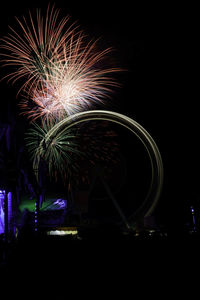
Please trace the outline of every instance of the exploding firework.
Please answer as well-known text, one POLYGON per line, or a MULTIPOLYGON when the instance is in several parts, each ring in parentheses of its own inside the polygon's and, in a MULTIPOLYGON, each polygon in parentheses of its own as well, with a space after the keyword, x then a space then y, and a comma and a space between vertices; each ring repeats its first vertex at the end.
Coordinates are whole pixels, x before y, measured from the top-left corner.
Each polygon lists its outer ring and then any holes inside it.
POLYGON ((56 180, 57 180, 59 175, 62 175, 62 180, 70 182, 72 174, 74 170, 78 169, 77 157, 83 156, 83 152, 81 152, 79 145, 76 140, 78 136, 75 129, 66 130, 65 135, 61 134, 57 134, 51 137, 51 141, 47 144, 45 139, 51 129, 54 125, 45 124, 45 122, 41 128, 37 123, 33 123, 26 135, 26 143, 31 159, 33 163, 33 168, 37 179, 39 178, 40 168, 41 161, 43 162, 47 168, 50 176, 56 180))
POLYGON ((49 133, 55 125, 44 124, 43 127, 34 122, 26 135, 27 146, 31 159, 33 163, 33 167, 36 177, 39 178, 40 162, 44 163, 51 178, 57 181, 62 181, 65 185, 72 186, 90 185, 95 166, 102 166, 105 174, 109 177, 112 169, 119 161, 119 145, 116 132, 108 126, 107 122, 94 122, 86 123, 82 126, 75 126, 67 130, 61 131, 59 134, 56 130, 49 140, 48 139, 49 133))
POLYGON ((87 110, 96 103, 102 102, 109 95, 116 83, 112 78, 112 73, 118 71, 120 68, 105 67, 107 54, 112 50, 109 48, 102 51, 97 49, 97 41, 86 41, 86 36, 78 28, 75 24, 70 24, 69 17, 64 17, 59 22, 59 10, 48 7, 45 20, 41 15, 41 11, 37 9, 36 23, 30 13, 29 18, 17 19, 18 26, 18 30, 11 28, 8 35, 1 39, 1 46, 4 56, 3 61, 6 66, 10 65, 15 67, 15 71, 10 72, 7 76, 13 83, 19 80, 23 79, 23 83, 18 93, 22 93, 21 109, 33 120, 40 117, 44 120, 54 119, 58 120, 83 110, 87 110))
MULTIPOLYGON (((74 170, 77 170, 78 164, 85 156, 84 143, 87 133, 84 134, 79 128, 67 130, 62 134, 51 135, 51 141, 48 140, 49 133, 54 127, 60 121, 83 110, 88 110, 96 104, 104 102, 104 99, 109 96, 112 91, 114 86, 118 85, 112 77, 112 73, 121 69, 113 68, 107 64, 107 56, 111 50, 110 48, 103 50, 98 50, 97 41, 87 41, 86 37, 76 24, 71 24, 69 16, 62 18, 59 22, 59 10, 49 6, 45 18, 41 15, 41 10, 37 10, 36 19, 29 12, 29 17, 17 19, 18 28, 10 28, 8 35, 1 39, 1 47, 3 50, 3 65, 16 68, 6 76, 12 82, 22 82, 21 86, 18 92, 22 97, 20 104, 22 111, 33 121, 40 118, 40 126, 34 123, 27 136, 27 145, 32 156, 33 166, 37 179, 39 175, 40 163, 43 160, 49 169, 49 174, 55 178, 59 172, 65 178, 70 178, 72 173, 76 178, 74 170), (82 139, 79 138, 81 133, 82 139)), ((91 152, 97 154, 99 149, 99 157, 105 158, 103 142, 99 145, 100 142, 95 139, 93 133, 93 139, 90 139, 91 152)))

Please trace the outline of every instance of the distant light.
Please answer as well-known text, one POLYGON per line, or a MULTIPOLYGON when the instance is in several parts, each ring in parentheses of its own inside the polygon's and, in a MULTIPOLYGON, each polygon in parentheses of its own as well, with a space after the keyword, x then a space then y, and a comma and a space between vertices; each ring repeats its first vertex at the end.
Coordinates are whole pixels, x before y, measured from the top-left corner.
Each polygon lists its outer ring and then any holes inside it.
POLYGON ((3 211, 4 200, 5 190, 0 190, 0 234, 3 234, 4 232, 4 209, 3 211))
POLYGON ((4 199, 5 191, 6 190, 0 190, 0 198, 2 198, 3 197, 4 199), (3 195, 3 196, 2 197, 2 195, 3 195))
POLYGON ((60 230, 56 229, 58 230, 52 230, 47 232, 47 235, 55 236, 60 235, 58 236, 73 235, 77 235, 78 233, 77 229, 75 228, 67 228, 69 229, 64 229, 60 230))
POLYGON ((67 200, 61 199, 57 199, 57 200, 53 202, 53 204, 58 206, 60 210, 61 209, 68 207, 67 206, 67 200))

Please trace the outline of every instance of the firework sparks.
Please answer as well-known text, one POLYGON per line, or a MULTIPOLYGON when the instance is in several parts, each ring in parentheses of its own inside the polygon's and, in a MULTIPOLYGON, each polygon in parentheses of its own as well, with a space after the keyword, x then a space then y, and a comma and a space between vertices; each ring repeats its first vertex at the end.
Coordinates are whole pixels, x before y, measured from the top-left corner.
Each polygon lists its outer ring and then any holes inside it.
MULTIPOLYGON (((59 134, 52 136, 51 141, 47 146, 45 138, 51 128, 49 124, 44 123, 42 127, 37 124, 38 123, 33 123, 26 135, 26 143, 31 159, 33 163, 33 167, 37 180, 39 175, 39 167, 41 160, 45 163, 48 169, 50 176, 56 180, 58 175, 62 174, 62 178, 65 182, 67 176, 70 181, 71 173, 78 168, 78 166, 75 160, 78 157, 83 155, 77 142, 76 143, 77 135, 76 130, 71 129, 67 130, 65 135, 59 134)), ((51 126, 54 127, 53 123, 51 126)))
POLYGON ((43 18, 40 10, 37 11, 36 26, 31 13, 28 20, 25 17, 21 20, 17 19, 19 27, 19 31, 10 28, 11 32, 1 40, 1 48, 3 48, 4 64, 13 66, 18 69, 10 73, 7 77, 14 83, 20 79, 25 81, 18 92, 22 94, 23 98, 20 105, 23 111, 33 120, 39 117, 43 119, 54 119, 58 120, 83 110, 88 110, 90 106, 96 103, 101 102, 109 95, 116 83, 111 77, 112 72, 119 71, 120 68, 104 67, 107 54, 112 50, 109 48, 102 51, 97 50, 97 41, 86 42, 85 35, 75 27, 75 24, 69 25, 69 17, 62 18, 59 22, 59 10, 48 7, 45 21, 43 18))
POLYGON ((115 131, 109 129, 108 124, 104 122, 98 124, 94 122, 88 126, 87 121, 85 126, 76 126, 60 133, 55 132, 55 135, 51 135, 50 142, 46 142, 49 132, 56 125, 52 124, 51 125, 44 123, 42 127, 35 123, 33 123, 26 135, 26 144, 33 164, 33 168, 36 176, 38 178, 40 161, 45 162, 50 177, 56 180, 60 179, 66 184, 70 183, 78 186, 84 182, 89 184, 90 182, 94 166, 101 164, 106 171, 106 174, 110 176, 111 167, 119 163, 119 144, 117 141, 117 135, 115 131))

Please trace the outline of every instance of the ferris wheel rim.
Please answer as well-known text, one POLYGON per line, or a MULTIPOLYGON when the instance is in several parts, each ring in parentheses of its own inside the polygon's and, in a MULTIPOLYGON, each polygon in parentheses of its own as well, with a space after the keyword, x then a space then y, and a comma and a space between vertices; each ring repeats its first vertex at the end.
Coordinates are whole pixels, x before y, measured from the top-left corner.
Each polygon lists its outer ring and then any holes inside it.
POLYGON ((162 158, 160 152, 156 143, 152 137, 146 129, 141 125, 133 119, 127 116, 120 113, 111 111, 103 110, 91 110, 77 113, 62 120, 58 123, 50 130, 46 136, 46 144, 51 140, 52 136, 68 129, 83 122, 89 121, 96 120, 108 121, 116 123, 126 128, 134 134, 143 144, 146 149, 150 159, 152 176, 150 186, 146 196, 142 204, 128 219, 133 221, 142 216, 146 216, 150 215, 153 211, 160 197, 162 189, 163 183, 163 177, 164 175, 162 158))

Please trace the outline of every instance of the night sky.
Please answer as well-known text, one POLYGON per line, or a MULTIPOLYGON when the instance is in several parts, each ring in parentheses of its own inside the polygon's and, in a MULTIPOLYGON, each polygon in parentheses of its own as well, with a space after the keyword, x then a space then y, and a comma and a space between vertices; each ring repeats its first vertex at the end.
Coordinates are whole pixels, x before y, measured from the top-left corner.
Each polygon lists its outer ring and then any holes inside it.
MULTIPOLYGON (((181 224, 188 209, 191 204, 195 205, 199 208, 200 195, 199 190, 199 148, 198 144, 199 134, 199 119, 198 102, 199 94, 194 93, 197 88, 196 70, 197 53, 197 31, 195 9, 188 9, 184 7, 139 7, 129 1, 116 1, 114 5, 108 5, 108 1, 91 2, 85 1, 80 2, 55 1, 57 8, 61 8, 61 14, 65 15, 69 14, 91 38, 101 38, 102 47, 114 47, 115 51, 113 55, 117 65, 127 70, 118 76, 122 86, 113 96, 114 110, 125 114, 133 118, 138 122, 152 135, 160 150, 163 160, 165 176, 163 192, 156 213, 160 220, 176 226, 181 224)), ((24 3, 24 1, 18 1, 14 4, 10 1, 1 5, 0 16, 0 32, 1 36, 7 33, 8 25, 12 25, 14 21, 14 16, 26 15, 29 8, 41 7, 41 1, 34 1, 34 4, 24 3)), ((15 100, 16 88, 1 81, 1 118, 6 118, 7 104, 10 100, 11 110, 15 109, 15 100)), ((42 1, 42 7, 46 6, 47 1, 42 1)))

